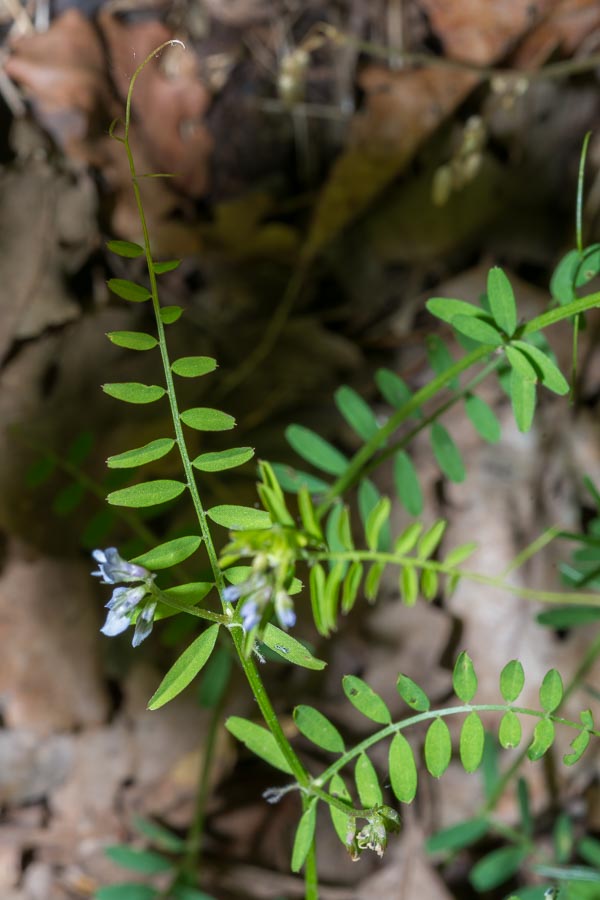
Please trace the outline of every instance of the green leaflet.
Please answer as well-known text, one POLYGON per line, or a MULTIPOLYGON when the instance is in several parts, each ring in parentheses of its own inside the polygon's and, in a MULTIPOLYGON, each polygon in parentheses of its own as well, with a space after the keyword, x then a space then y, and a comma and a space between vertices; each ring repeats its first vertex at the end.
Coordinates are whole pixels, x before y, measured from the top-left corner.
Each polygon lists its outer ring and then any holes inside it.
POLYGON ((427 839, 425 846, 428 853, 435 853, 443 851, 450 852, 468 847, 480 840, 488 831, 489 825, 486 819, 482 818, 468 820, 439 831, 427 839))
POLYGON ((159 314, 162 322, 167 325, 175 323, 181 316, 183 312, 182 306, 174 305, 161 307, 159 314))
POLYGON ((394 794, 401 803, 411 803, 416 794, 418 777, 412 749, 406 738, 398 731, 394 736, 389 749, 389 771, 391 786, 394 794))
POLYGON ((156 275, 160 275, 174 270, 178 268, 182 261, 178 259, 159 262, 153 261, 152 267, 156 275))
POLYGON ((371 603, 375 601, 378 593, 381 580, 386 564, 384 563, 373 563, 369 569, 364 584, 364 588, 365 598, 371 603))
POLYGON ((156 480, 142 483, 112 492, 106 497, 108 504, 135 508, 144 508, 171 501, 177 497, 186 489, 186 485, 181 482, 173 480, 156 480))
MULTIPOLYGON (((453 358, 447 346, 438 335, 434 334, 426 336, 426 352, 429 363, 434 372, 438 375, 442 374, 452 367, 454 363, 453 358)), ((454 389, 458 389, 458 380, 455 378, 448 383, 454 389)))
POLYGON ((537 347, 530 343, 519 340, 512 341, 512 346, 519 349, 529 360, 538 372, 541 382, 550 390, 559 395, 567 394, 569 390, 569 384, 559 369, 549 356, 537 347))
POLYGON ((260 530, 270 528, 272 523, 269 513, 263 510, 235 505, 219 505, 207 510, 207 516, 215 523, 230 530, 260 530))
POLYGON ((436 718, 430 725, 426 734, 424 750, 425 761, 428 772, 434 777, 439 778, 445 771, 450 763, 451 755, 451 739, 448 727, 442 718, 436 718))
POLYGON ((367 544, 370 550, 375 551, 379 548, 380 535, 384 526, 388 523, 391 509, 391 502, 388 497, 381 497, 370 511, 365 522, 365 535, 367 540, 367 544))
POLYGON ((303 426, 297 425, 290 425, 285 432, 286 439, 292 448, 304 459, 322 471, 335 475, 341 475, 346 469, 349 463, 345 456, 332 445, 313 431, 303 426))
MULTIPOLYGON (((358 491, 358 503, 361 520, 366 530, 369 519, 372 512, 381 502, 382 498, 380 492, 371 480, 367 478, 361 481, 358 491)), ((381 523, 377 545, 377 549, 381 551, 387 551, 391 545, 391 534, 389 521, 382 521, 381 523)))
POLYGON ((513 289, 508 278, 501 268, 495 267, 489 271, 487 283, 487 294, 491 312, 496 323, 508 337, 512 336, 517 326, 517 313, 513 289))
POLYGON ((166 390, 162 387, 155 385, 148 385, 132 382, 130 383, 112 383, 103 385, 102 390, 108 395, 119 400, 135 404, 145 404, 150 403, 162 398, 166 394, 166 390))
POLYGON ((173 439, 164 438, 155 440, 139 448, 133 449, 111 457, 107 458, 107 466, 110 468, 133 468, 159 459, 168 454, 175 444, 173 439))
POLYGON ((161 707, 173 699, 187 687, 196 676, 208 660, 214 648, 220 624, 214 624, 205 630, 181 655, 165 675, 158 688, 148 703, 148 709, 155 710, 161 707))
POLYGON ((214 432, 229 430, 235 427, 235 419, 230 415, 217 409, 207 408, 192 408, 180 413, 180 419, 187 425, 196 430, 214 432))
POLYGON ((465 480, 466 474, 464 466, 459 450, 445 427, 439 421, 435 421, 431 427, 430 432, 431 443, 435 458, 443 474, 452 482, 459 483, 465 480))
POLYGON ((400 674, 397 681, 397 689, 400 695, 407 705, 418 712, 427 712, 430 708, 430 701, 425 693, 414 681, 404 674, 400 674))
POLYGON ((379 429, 375 414, 366 402, 358 393, 348 386, 342 386, 336 391, 334 396, 335 402, 341 414, 349 425, 364 441, 368 441, 379 429))
POLYGON ((573 301, 576 297, 575 290, 575 275, 579 260, 579 255, 577 250, 571 250, 560 260, 552 276, 550 284, 550 290, 553 297, 560 305, 565 305, 573 301))
POLYGON ((431 314, 449 324, 453 324, 453 319, 458 316, 469 317, 481 317, 486 315, 485 310, 473 304, 461 300, 448 298, 436 298, 429 299, 426 303, 426 307, 431 314))
POLYGON ((425 600, 431 602, 437 596, 439 587, 439 579, 437 573, 430 569, 423 569, 421 573, 420 584, 420 590, 425 600))
POLYGON ((419 539, 416 551, 417 558, 421 560, 425 560, 430 558, 437 548, 442 538, 447 525, 446 520, 440 519, 433 524, 419 539))
POLYGON ((564 755, 563 758, 563 762, 568 766, 574 765, 581 757, 589 745, 590 739, 590 735, 588 731, 582 731, 574 738, 570 745, 571 747, 571 752, 564 755))
POLYGON ((547 626, 555 628, 567 628, 585 625, 600 619, 600 609, 592 607, 572 606, 565 606, 544 611, 536 616, 538 623, 547 626))
POLYGON ((363 807, 368 808, 379 806, 383 803, 383 797, 377 774, 375 769, 367 754, 363 752, 358 755, 355 767, 355 779, 358 795, 361 803, 363 807))
POLYGON ((107 332, 107 336, 112 343, 122 348, 140 351, 144 351, 152 349, 158 345, 158 340, 153 336, 142 332, 124 331, 107 332))
POLYGON ((391 723, 391 713, 382 698, 364 681, 357 676, 347 675, 342 678, 343 689, 346 696, 356 709, 369 719, 383 725, 391 723))
POLYGON ((355 603, 362 578, 364 569, 363 565, 359 562, 353 562, 349 568, 343 582, 342 590, 341 609, 343 614, 350 612, 355 603))
MULTIPOLYGON (((398 409, 407 403, 412 398, 412 393, 402 378, 395 373, 387 369, 380 369, 376 372, 375 379, 376 383, 382 395, 385 399, 393 408, 398 409)), ((413 413, 413 415, 417 415, 421 413, 413 413)))
POLYGON ((141 565, 152 571, 159 570, 172 567, 182 562, 193 554, 201 544, 202 538, 196 535, 182 537, 166 542, 135 558, 131 561, 141 565))
POLYGON ((491 890, 509 880, 518 870, 528 852, 527 848, 519 846, 507 846, 491 852, 476 863, 469 876, 469 880, 474 888, 480 892, 491 890))
POLYGON ((480 344, 489 345, 498 347, 503 345, 503 338, 499 331, 486 319, 470 316, 458 315, 452 319, 452 326, 457 331, 480 344))
POLYGON ((543 757, 554 741, 555 733, 554 723, 548 719, 540 719, 535 727, 533 740, 528 749, 527 754, 530 760, 535 761, 543 757))
MULTIPOLYGON (((346 815, 340 810, 332 806, 328 806, 333 825, 337 835, 342 844, 347 847, 354 833, 354 822, 350 816, 346 815)), ((340 775, 337 774, 332 777, 329 790, 332 796, 345 801, 351 804, 352 799, 343 779, 340 775)))
POLYGON ((562 680, 559 672, 555 669, 550 669, 546 674, 541 685, 539 695, 541 708, 547 713, 553 712, 560 704, 562 700, 564 691, 562 680))
POLYGON ((528 355, 521 350, 511 344, 505 348, 507 358, 514 372, 518 373, 522 378, 528 381, 533 382, 537 381, 538 377, 538 371, 530 360, 528 355))
POLYGON ((459 546, 450 551, 444 558, 443 562, 445 566, 455 567, 459 565, 463 562, 476 550, 478 545, 475 541, 459 546))
POLYGON ((515 702, 520 694, 524 686, 525 680, 523 667, 519 660, 512 660, 504 666, 500 676, 500 689, 503 699, 509 703, 515 702))
POLYGON ((136 258, 144 254, 144 248, 138 244, 133 242, 122 240, 111 240, 106 243, 107 248, 112 252, 122 257, 129 258, 136 258))
POLYGON ((293 774, 289 765, 272 734, 265 728, 241 717, 231 716, 226 720, 225 725, 229 732, 247 747, 253 753, 274 767, 288 774, 293 774))
POLYGON ((213 452, 209 452, 201 454, 192 460, 192 464, 197 470, 208 472, 214 472, 221 471, 237 467, 242 465, 251 459, 254 455, 254 449, 250 447, 242 447, 213 452))
POLYGON ((267 624, 261 641, 268 647, 288 662, 301 667, 313 670, 322 670, 327 663, 313 656, 305 646, 286 632, 272 624, 267 624))
POLYGON ((394 546, 394 553, 400 556, 408 555, 414 549, 423 530, 423 524, 420 522, 415 522, 408 526, 395 541, 394 546))
POLYGON ((173 362, 170 369, 176 374, 182 377, 190 378, 202 376, 211 372, 217 368, 217 360, 211 357, 199 356, 192 356, 188 357, 182 357, 173 362))
POLYGON ((295 708, 293 714, 295 723, 298 729, 306 738, 319 747, 329 752, 343 753, 345 749, 342 737, 338 730, 324 715, 314 708, 306 705, 300 705, 295 708))
POLYGON ((482 761, 484 747, 485 731, 480 717, 476 712, 472 712, 466 717, 461 730, 459 748, 460 758, 465 771, 469 773, 475 772, 479 767, 482 761))
POLYGON ((110 290, 118 296, 131 302, 143 302, 147 300, 151 297, 151 293, 148 289, 129 280, 117 278, 112 278, 107 283, 110 290))
POLYGON ((462 651, 459 655, 456 661, 453 672, 453 689, 458 698, 464 703, 470 703, 475 695, 478 684, 477 678, 472 661, 466 652, 462 651))
POLYGON ((522 736, 522 729, 520 721, 518 717, 514 711, 510 710, 504 714, 500 723, 498 736, 500 744, 504 749, 513 749, 519 746, 522 736))
MULTIPOLYGON (((197 605, 207 596, 214 587, 214 583, 210 582, 192 582, 179 585, 161 591, 167 598, 171 598, 179 603, 191 606, 197 605)), ((169 606, 165 603, 159 602, 155 619, 162 619, 176 614, 176 610, 169 606)))
POLYGON ((161 872, 170 871, 173 867, 173 863, 156 851, 143 850, 123 845, 115 845, 106 847, 104 851, 107 857, 120 866, 131 870, 149 875, 157 874, 161 872))
POLYGON ((316 819, 317 805, 314 801, 303 814, 300 820, 297 828, 293 847, 291 865, 291 870, 295 873, 299 872, 304 864, 312 843, 314 837, 316 826, 316 819))
POLYGON ((535 382, 524 378, 517 370, 513 368, 509 381, 511 400, 515 420, 520 431, 524 433, 529 431, 532 425, 536 402, 536 391, 535 382))
POLYGON ((499 442, 501 435, 501 425, 496 415, 489 405, 479 397, 475 395, 469 394, 465 399, 465 409, 468 417, 478 434, 486 441, 493 444, 499 442))
POLYGON ((185 848, 185 841, 169 829, 151 820, 138 815, 133 818, 133 826, 137 832, 148 838, 156 847, 167 852, 176 853, 182 852, 185 848))
POLYGON ((404 451, 399 451, 394 458, 394 482, 398 497, 409 514, 416 517, 423 512, 423 497, 417 473, 410 456, 404 451))
POLYGON ((412 565, 406 564, 401 568, 399 579, 399 587, 402 603, 406 606, 410 607, 414 606, 418 598, 419 590, 419 577, 416 568, 412 565))

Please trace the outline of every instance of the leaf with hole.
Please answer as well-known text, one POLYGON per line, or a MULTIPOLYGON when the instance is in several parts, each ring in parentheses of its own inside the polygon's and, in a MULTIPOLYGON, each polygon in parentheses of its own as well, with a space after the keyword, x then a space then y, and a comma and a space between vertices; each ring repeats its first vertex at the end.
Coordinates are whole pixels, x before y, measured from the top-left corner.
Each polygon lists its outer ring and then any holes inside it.
POLYGON ((366 808, 371 808, 383 804, 383 797, 376 770, 366 753, 362 752, 358 756, 355 767, 355 781, 359 798, 362 806, 366 808))
POLYGON ((291 865, 291 871, 298 874, 305 862, 311 847, 314 837, 316 825, 316 817, 317 805, 314 801, 304 812, 299 822, 296 832, 293 847, 291 865))
POLYGON ((180 418, 184 423, 195 430, 211 432, 216 432, 229 430, 235 427, 235 419, 230 415, 220 410, 209 408, 191 408, 181 413, 180 418))
POLYGON ((562 700, 564 691, 562 680, 559 672, 555 669, 550 669, 545 675, 540 688, 539 696, 542 709, 547 713, 553 712, 560 704, 562 700))
POLYGON ((444 773, 450 762, 452 749, 450 733, 448 727, 442 718, 435 718, 429 727, 426 734, 424 750, 425 762, 428 771, 433 777, 438 778, 444 773))
POLYGON ((416 794, 418 777, 412 748, 404 736, 399 732, 393 736, 389 751, 389 772, 392 791, 400 803, 411 803, 416 794))
POLYGON ((217 362, 213 357, 199 356, 191 356, 189 357, 182 357, 174 361, 171 366, 172 371, 180 377, 190 378, 202 376, 212 372, 217 368, 217 362))
POLYGON ((466 474, 460 451, 447 430, 440 422, 435 421, 430 430, 431 443, 434 455, 442 473, 451 481, 457 483, 464 481, 466 474))
POLYGON ((115 399, 134 404, 146 404, 154 402, 160 399, 166 394, 166 390, 162 387, 155 385, 147 385, 139 383, 111 383, 102 385, 103 392, 115 399))
POLYGON ((400 674, 398 678, 396 687, 401 697, 407 705, 418 712, 427 712, 430 708, 430 701, 426 694, 414 681, 404 674, 400 674))
POLYGON ((267 624, 261 639, 264 644, 288 662, 307 669, 316 670, 321 670, 327 665, 324 661, 314 657, 302 643, 275 625, 267 624))
POLYGON ((108 504, 133 508, 144 508, 168 502, 178 497, 186 489, 186 485, 181 482, 173 480, 156 480, 138 484, 112 492, 106 497, 108 504))
POLYGON ((157 460, 168 454, 175 444, 175 440, 163 438, 155 440, 139 448, 133 449, 111 457, 107 458, 107 467, 118 469, 133 468, 157 460))
POLYGON ((289 764, 272 734, 264 727, 238 716, 231 716, 225 721, 225 726, 230 733, 253 753, 274 767, 287 774, 293 774, 289 764))
POLYGON ((109 250, 117 255, 127 258, 136 258, 144 254, 144 248, 138 244, 133 242, 122 240, 109 240, 106 245, 109 250))
POLYGON ((419 516, 423 510, 423 496, 417 472, 410 456, 404 451, 400 451, 395 455, 393 473, 396 492, 400 501, 410 515, 419 516))
POLYGON ((346 696, 352 704, 358 711, 371 720, 383 725, 391 723, 391 713, 383 700, 367 683, 357 676, 347 675, 342 678, 343 689, 346 696))
POLYGON ((478 683, 473 664, 471 659, 464 650, 459 655, 456 661, 453 672, 453 685, 454 691, 458 698, 464 703, 470 703, 475 695, 477 689, 478 683))
POLYGON ((216 472, 226 470, 240 466, 249 461, 254 455, 254 449, 250 447, 244 447, 240 448, 233 448, 219 451, 203 453, 198 456, 192 461, 192 465, 198 470, 208 472, 216 472))
POLYGON ((317 746, 329 752, 343 753, 345 749, 342 737, 338 730, 324 715, 314 708, 306 705, 300 705, 295 708, 293 715, 295 723, 298 729, 306 738, 317 746))
POLYGON ((127 279, 111 278, 107 283, 110 290, 118 296, 131 302, 143 302, 147 300, 151 297, 151 292, 146 288, 127 279))
POLYGON ((513 749, 519 746, 522 736, 522 729, 520 721, 518 717, 514 711, 508 710, 503 716, 500 723, 498 736, 500 744, 504 749, 513 749))
POLYGON ((348 424, 363 440, 367 441, 377 433, 379 427, 374 413, 369 405, 358 393, 348 386, 342 386, 335 393, 334 398, 338 409, 348 424))
POLYGON ((540 719, 535 726, 533 739, 527 751, 528 757, 532 762, 542 758, 552 745, 554 741, 555 733, 554 723, 549 719, 540 719))
POLYGON ((489 405, 479 397, 469 393, 465 399, 465 408, 468 418, 475 429, 482 439, 489 443, 494 444, 500 440, 501 434, 501 425, 496 415, 489 405))
POLYGON ((214 648, 219 628, 219 624, 214 624, 205 630, 180 656, 166 674, 148 704, 148 710, 155 710, 165 705, 181 693, 193 680, 207 662, 214 648))
POLYGON ((345 456, 332 445, 315 432, 303 426, 297 425, 290 425, 285 432, 286 438, 291 447, 304 459, 322 471, 339 476, 345 471, 349 463, 345 456))
POLYGON ((111 342, 117 346, 127 349, 139 351, 146 351, 154 348, 158 345, 158 341, 154 336, 142 332, 124 331, 107 332, 107 336, 111 342))
POLYGON ((479 767, 482 761, 484 746, 485 731, 480 716, 475 712, 471 712, 466 718, 461 729, 459 745, 459 750, 461 762, 466 772, 471 773, 475 772, 479 767))
POLYGON ((271 527, 272 522, 269 513, 264 510, 234 505, 218 505, 208 510, 207 515, 211 520, 217 524, 230 530, 263 530, 271 527))
POLYGON ((202 541, 201 536, 191 535, 177 538, 161 544, 149 551, 133 559, 132 562, 143 566, 151 571, 155 571, 171 567, 179 564, 196 552, 202 541))
POLYGON ((516 701, 523 689, 525 681, 524 671, 521 662, 515 659, 507 663, 502 670, 500 677, 500 690, 503 698, 506 702, 511 703, 516 701))

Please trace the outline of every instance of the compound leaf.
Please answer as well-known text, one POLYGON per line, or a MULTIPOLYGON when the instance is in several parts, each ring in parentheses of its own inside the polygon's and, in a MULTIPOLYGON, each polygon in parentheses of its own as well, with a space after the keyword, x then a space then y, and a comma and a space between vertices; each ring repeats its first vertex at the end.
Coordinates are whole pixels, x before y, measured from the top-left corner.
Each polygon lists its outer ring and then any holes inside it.
POLYGON ((132 562, 143 566, 152 571, 159 570, 175 566, 191 556, 198 549, 203 539, 196 535, 190 535, 177 538, 161 544, 149 551, 135 558, 132 562))
POLYGON ((310 741, 321 748, 330 752, 343 753, 345 749, 342 737, 338 730, 324 715, 314 708, 306 705, 300 705, 294 709, 294 720, 299 731, 310 741))
POLYGON ((189 378, 202 376, 211 372, 217 368, 217 362, 214 358, 203 356, 191 356, 189 357, 182 357, 174 361, 171 366, 172 371, 179 376, 189 378))
POLYGON ((184 483, 173 480, 155 480, 138 484, 112 492, 106 497, 108 504, 136 508, 143 508, 171 501, 180 495, 187 488, 184 483))
POLYGON ((231 716, 226 720, 225 725, 229 732, 247 747, 253 753, 274 767, 288 774, 293 774, 289 765, 272 734, 264 727, 238 716, 231 716))
POLYGON ((357 676, 345 675, 342 681, 344 693, 355 708, 369 719, 383 725, 391 723, 391 713, 383 700, 367 683, 357 676))
POLYGON ((432 776, 438 778, 444 773, 450 762, 452 749, 450 733, 448 727, 442 718, 435 718, 429 727, 426 734, 424 751, 425 761, 427 769, 432 776))
POLYGON ((165 388, 155 385, 148 385, 132 382, 130 383, 116 383, 104 384, 102 387, 104 393, 118 400, 135 404, 145 404, 153 402, 163 397, 166 392, 165 388))
POLYGON ((390 746, 389 755, 389 771, 391 786, 394 794, 401 803, 411 803, 415 796, 417 787, 418 776, 412 748, 404 736, 398 732, 394 736, 390 746))
POLYGON ((235 419, 230 415, 220 410, 209 408, 192 408, 180 413, 180 419, 187 425, 196 430, 213 432, 229 430, 235 427, 235 419))
POLYGON ((165 675, 158 688, 148 703, 148 709, 155 710, 161 707, 173 699, 187 687, 207 662, 214 648, 220 624, 213 624, 197 638, 192 643, 181 655, 165 675))

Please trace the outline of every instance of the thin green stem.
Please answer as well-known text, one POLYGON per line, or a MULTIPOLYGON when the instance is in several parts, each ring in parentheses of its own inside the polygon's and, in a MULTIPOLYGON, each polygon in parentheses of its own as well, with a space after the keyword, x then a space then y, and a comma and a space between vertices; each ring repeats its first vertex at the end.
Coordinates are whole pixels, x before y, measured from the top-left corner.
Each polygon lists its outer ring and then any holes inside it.
POLYGON ((353 550, 351 551, 332 551, 311 553, 309 558, 315 561, 327 561, 334 560, 351 562, 358 561, 381 563, 425 569, 449 576, 456 575, 463 579, 497 588, 526 599, 549 603, 571 603, 588 606, 600 606, 600 593, 560 592, 530 589, 508 583, 501 578, 485 575, 451 566, 432 560, 421 560, 415 557, 399 556, 392 553, 364 550, 353 550))

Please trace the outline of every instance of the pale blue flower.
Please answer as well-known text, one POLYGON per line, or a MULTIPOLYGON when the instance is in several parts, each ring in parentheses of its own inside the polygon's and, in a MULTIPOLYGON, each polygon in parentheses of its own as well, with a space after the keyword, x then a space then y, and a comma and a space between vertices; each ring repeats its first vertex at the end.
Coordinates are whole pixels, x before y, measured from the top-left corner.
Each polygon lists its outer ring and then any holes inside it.
POLYGON ((142 566, 128 562, 121 557, 116 548, 112 547, 104 551, 100 550, 94 550, 92 554, 93 558, 98 562, 99 566, 98 570, 92 573, 93 576, 102 578, 102 583, 109 584, 114 584, 120 582, 126 583, 144 580, 151 574, 147 569, 142 566))
POLYGON ((99 570, 92 573, 106 584, 142 582, 132 587, 118 586, 114 588, 111 598, 105 606, 109 611, 101 632, 107 636, 115 636, 125 631, 131 623, 136 609, 138 613, 132 645, 136 647, 151 633, 157 604, 153 594, 153 584, 155 575, 142 566, 124 560, 115 547, 104 550, 95 550, 92 555, 99 565, 99 570))
POLYGON ((274 582, 274 572, 265 571, 254 571, 246 581, 227 587, 223 593, 223 599, 230 603, 240 600, 239 610, 244 631, 249 632, 260 624, 267 606, 272 600, 277 620, 282 628, 286 629, 293 626, 296 621, 296 617, 291 599, 286 591, 282 589, 276 589, 274 582))

